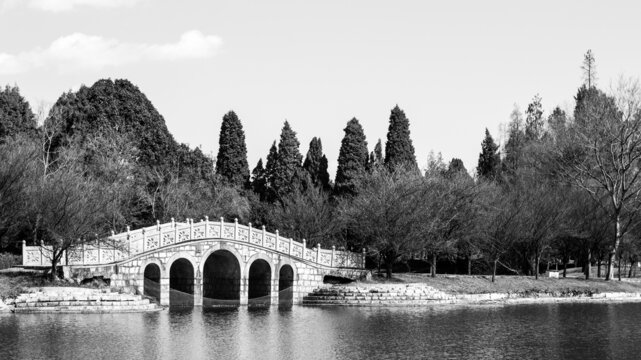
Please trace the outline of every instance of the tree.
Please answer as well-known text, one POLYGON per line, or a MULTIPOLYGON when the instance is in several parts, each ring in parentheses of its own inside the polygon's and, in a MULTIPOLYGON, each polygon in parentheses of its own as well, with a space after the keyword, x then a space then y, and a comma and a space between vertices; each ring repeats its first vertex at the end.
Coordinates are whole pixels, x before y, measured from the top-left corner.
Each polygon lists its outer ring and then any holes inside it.
POLYGON ((492 267, 492 282, 494 282, 498 263, 511 270, 512 270, 501 262, 504 255, 511 250, 514 243, 518 238, 519 224, 518 219, 522 210, 524 203, 517 192, 512 190, 509 184, 505 184, 503 188, 494 183, 484 183, 478 197, 478 215, 477 219, 481 222, 478 225, 478 246, 485 258, 492 267))
POLYGON ((347 124, 344 130, 345 134, 342 140, 339 154, 337 171, 335 181, 335 192, 339 195, 355 195, 357 188, 357 180, 364 174, 367 167, 368 157, 367 143, 363 129, 356 118, 352 118, 347 124))
POLYGON ((263 177, 264 177, 265 186, 264 187, 264 192, 259 193, 261 200, 265 200, 269 202, 275 201, 277 197, 276 191, 274 186, 274 182, 275 174, 277 170, 276 168, 278 159, 278 149, 275 141, 271 145, 268 155, 266 159, 266 163, 263 177))
POLYGON ((506 172, 509 175, 513 175, 522 164, 523 160, 523 150, 525 146, 525 136, 522 115, 518 108, 515 106, 510 116, 511 119, 508 125, 508 139, 504 148, 505 157, 502 163, 502 170, 506 172))
POLYGON ((266 192, 267 181, 265 168, 263 166, 262 157, 258 162, 256 166, 252 171, 252 189, 257 195, 263 196, 266 192))
POLYGON ((219 149, 216 164, 216 173, 222 177, 226 183, 239 188, 244 187, 248 184, 249 176, 249 168, 247 160, 247 151, 245 141, 245 136, 241 122, 234 111, 229 111, 223 118, 219 138, 219 149))
POLYGON ((525 141, 527 142, 540 140, 543 135, 543 128, 544 124, 543 117, 543 111, 541 102, 541 98, 537 93, 532 101, 528 106, 526 113, 525 128, 525 141))
POLYGON ((385 151, 385 158, 384 162, 388 169, 393 169, 397 166, 408 166, 412 168, 418 169, 416 161, 414 148, 410 137, 409 122, 404 112, 396 105, 391 111, 389 128, 388 129, 386 146, 385 151))
POLYGON ((591 50, 592 49, 588 49, 584 56, 583 64, 581 68, 584 73, 584 83, 588 89, 594 87, 596 84, 597 77, 596 76, 595 62, 595 58, 591 50))
POLYGON ((378 139, 373 151, 370 154, 369 160, 367 166, 367 167, 370 173, 371 172, 376 169, 378 169, 384 165, 384 159, 382 150, 382 146, 381 139, 378 139))
POLYGON ((464 174, 466 175, 468 174, 462 160, 458 158, 453 158, 448 165, 448 169, 446 171, 446 176, 447 178, 451 178, 455 176, 460 174, 464 174))
POLYGON ((485 137, 481 144, 482 150, 479 156, 477 171, 478 177, 492 181, 496 179, 500 171, 500 166, 501 162, 500 158, 499 147, 494 141, 487 128, 485 130, 485 137))
POLYGON ((337 218, 342 222, 342 226, 350 235, 350 245, 354 245, 358 248, 367 247, 370 253, 378 253, 384 263, 388 278, 392 276, 392 265, 398 260, 422 250, 426 231, 422 222, 417 220, 423 215, 419 211, 424 204, 423 200, 426 189, 422 184, 424 180, 413 170, 407 170, 399 166, 393 173, 383 170, 373 172, 371 176, 365 177, 355 196, 341 198, 337 211, 337 218))
MULTIPOLYGON (((276 199, 281 199, 286 195, 292 193, 300 184, 302 156, 299 150, 300 144, 294 132, 286 120, 282 129, 278 146, 278 154, 272 171, 268 168, 268 174, 270 177, 270 184, 276 199)), ((270 160, 268 156, 268 165, 270 160)))
POLYGON ((3 91, 0 87, 0 141, 10 136, 14 136, 18 134, 22 134, 35 135, 36 125, 36 119, 28 102, 20 95, 18 87, 12 87, 6 86, 3 91))
POLYGON ((641 157, 641 88, 637 81, 622 81, 614 96, 609 96, 594 87, 590 88, 582 87, 576 97, 575 122, 569 127, 566 141, 560 143, 558 157, 562 174, 580 188, 586 191, 598 205, 604 196, 609 199, 605 209, 615 225, 608 255, 608 270, 606 274, 606 280, 610 279, 613 272, 614 258, 623 237, 630 227, 637 221, 641 204, 638 200, 641 190, 641 169, 638 165, 641 157))
POLYGON ((312 183, 315 187, 328 192, 330 188, 329 175, 327 170, 328 166, 328 162, 326 157, 323 153, 321 139, 314 137, 311 141, 309 147, 303 166, 309 175, 312 183))
POLYGON ((557 106, 552 113, 548 118, 548 127, 552 136, 556 138, 562 137, 565 131, 567 123, 567 116, 564 110, 557 106))

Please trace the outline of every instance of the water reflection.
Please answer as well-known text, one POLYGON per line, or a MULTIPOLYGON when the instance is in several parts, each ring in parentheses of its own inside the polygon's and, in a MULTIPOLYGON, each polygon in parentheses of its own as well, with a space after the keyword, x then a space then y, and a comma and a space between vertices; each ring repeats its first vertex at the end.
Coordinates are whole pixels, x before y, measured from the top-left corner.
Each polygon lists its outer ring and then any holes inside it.
POLYGON ((136 314, 104 314, 0 315, 0 354, 7 359, 63 358, 68 359, 160 358, 167 359, 329 359, 456 358, 479 359, 522 358, 576 359, 630 358, 641 352, 641 345, 633 340, 639 335, 638 324, 641 320, 641 304, 549 304, 476 307, 382 308, 303 307, 221 308, 177 307, 158 313, 136 314))

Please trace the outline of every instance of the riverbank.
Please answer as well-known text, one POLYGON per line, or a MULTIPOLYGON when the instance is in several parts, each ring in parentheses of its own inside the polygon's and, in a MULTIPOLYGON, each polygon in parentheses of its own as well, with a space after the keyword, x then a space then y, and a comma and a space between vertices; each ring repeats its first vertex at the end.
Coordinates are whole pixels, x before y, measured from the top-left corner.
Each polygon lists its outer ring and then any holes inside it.
POLYGON ((491 282, 491 278, 486 276, 442 275, 433 278, 422 274, 396 274, 392 280, 374 278, 374 280, 357 282, 345 285, 330 285, 317 289, 304 298, 304 305, 382 306, 424 306, 444 304, 485 304, 576 302, 641 302, 641 281, 632 279, 623 281, 596 279, 587 280, 576 278, 541 278, 536 281, 533 277, 515 276, 505 276, 497 277, 495 282, 491 282))

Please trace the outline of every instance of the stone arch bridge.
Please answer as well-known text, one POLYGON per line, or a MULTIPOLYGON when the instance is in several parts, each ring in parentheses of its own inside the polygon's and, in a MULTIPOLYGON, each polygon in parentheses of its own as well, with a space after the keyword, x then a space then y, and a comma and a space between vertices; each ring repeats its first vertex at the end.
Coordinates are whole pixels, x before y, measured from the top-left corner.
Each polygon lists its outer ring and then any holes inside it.
MULTIPOLYGON (((109 279, 111 288, 126 288, 158 298, 161 305, 241 305, 254 303, 275 304, 284 302, 301 303, 303 296, 322 284, 324 276, 329 275, 353 278, 365 276, 365 254, 321 248, 320 244, 313 248, 308 248, 305 240, 298 242, 260 228, 225 222, 223 218, 214 223, 207 219, 196 223, 189 219, 185 222, 172 222, 112 235, 106 239, 69 250, 63 256, 61 263, 66 277, 83 279, 99 276, 109 279)), ((51 248, 47 246, 27 246, 23 241, 23 266, 50 266, 51 248)))

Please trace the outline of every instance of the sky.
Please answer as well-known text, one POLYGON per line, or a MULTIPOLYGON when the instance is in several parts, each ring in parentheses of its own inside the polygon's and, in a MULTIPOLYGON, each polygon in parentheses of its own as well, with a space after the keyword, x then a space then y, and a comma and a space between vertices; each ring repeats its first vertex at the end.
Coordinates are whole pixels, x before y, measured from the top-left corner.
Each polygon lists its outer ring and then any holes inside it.
POLYGON ((222 116, 231 109, 239 115, 245 129, 250 169, 267 154, 271 143, 278 138, 285 119, 297 133, 304 156, 313 136, 321 138, 333 179, 344 127, 353 116, 364 126, 370 152, 379 138, 385 143, 391 109, 397 104, 406 112, 419 166, 425 168, 430 151, 441 152, 446 162, 454 157, 462 159, 468 171, 474 172, 486 127, 498 143, 505 143, 504 128, 515 105, 523 111, 536 94, 540 95, 547 115, 558 105, 572 113, 574 96, 582 81, 581 63, 588 48, 594 52, 599 86, 607 91, 620 76, 639 77, 641 60, 639 5, 632 1, 424 1, 333 0, 309 1, 185 0, 0 0, 0 85, 17 85, 34 110, 52 105, 61 94, 104 78, 126 78, 139 87, 159 110, 176 140, 216 155, 222 116))

